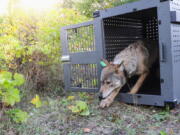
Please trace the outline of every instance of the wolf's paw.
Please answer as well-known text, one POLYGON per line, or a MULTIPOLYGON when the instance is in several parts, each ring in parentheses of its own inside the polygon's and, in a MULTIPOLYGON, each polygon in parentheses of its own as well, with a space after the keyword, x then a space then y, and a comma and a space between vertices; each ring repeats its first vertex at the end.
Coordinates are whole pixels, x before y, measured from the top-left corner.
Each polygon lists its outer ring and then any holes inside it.
POLYGON ((100 106, 102 108, 108 107, 112 104, 113 100, 112 100, 105 99, 101 101, 100 106))

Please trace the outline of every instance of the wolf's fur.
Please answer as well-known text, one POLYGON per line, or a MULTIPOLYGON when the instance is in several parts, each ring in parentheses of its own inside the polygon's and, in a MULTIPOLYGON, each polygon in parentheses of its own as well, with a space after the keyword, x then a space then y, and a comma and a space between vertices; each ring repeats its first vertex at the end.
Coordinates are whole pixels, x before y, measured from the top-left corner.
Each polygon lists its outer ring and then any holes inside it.
POLYGON ((116 96, 119 92, 122 87, 126 84, 128 78, 130 78, 135 75, 140 75, 140 76, 136 83, 130 91, 131 92, 128 93, 133 94, 137 93, 139 89, 148 75, 149 74, 149 70, 152 65, 156 60, 158 56, 158 46, 157 42, 153 41, 138 41, 136 42, 131 44, 126 48, 116 55, 113 61, 109 63, 106 59, 104 62, 108 65, 102 70, 101 75, 101 79, 100 98, 102 99, 100 105, 101 108, 107 107, 111 104, 116 96))

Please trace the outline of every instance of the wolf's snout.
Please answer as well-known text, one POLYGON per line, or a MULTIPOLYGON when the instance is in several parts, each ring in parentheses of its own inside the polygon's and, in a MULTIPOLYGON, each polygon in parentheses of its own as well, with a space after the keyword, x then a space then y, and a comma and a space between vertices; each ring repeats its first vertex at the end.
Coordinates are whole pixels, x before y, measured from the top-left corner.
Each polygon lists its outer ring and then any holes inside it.
POLYGON ((103 99, 103 95, 101 91, 99 94, 99 100, 102 100, 103 99))

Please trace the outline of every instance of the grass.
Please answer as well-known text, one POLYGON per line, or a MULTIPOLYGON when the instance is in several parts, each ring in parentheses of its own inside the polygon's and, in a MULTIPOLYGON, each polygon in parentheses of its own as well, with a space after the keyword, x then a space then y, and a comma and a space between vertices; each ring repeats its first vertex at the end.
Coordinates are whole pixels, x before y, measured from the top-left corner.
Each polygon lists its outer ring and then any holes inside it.
POLYGON ((41 97, 43 102, 43 106, 39 108, 34 108, 28 101, 24 102, 20 105, 24 110, 28 111, 30 116, 27 123, 21 124, 17 124, 11 121, 8 117, 4 117, 0 123, 0 135, 37 135, 100 135, 161 135, 176 135, 180 134, 179 128, 180 126, 180 106, 173 110, 171 110, 164 108, 160 108, 149 106, 135 106, 122 103, 115 101, 111 107, 104 109, 99 109, 98 104, 97 96, 98 95, 94 94, 70 93, 66 96, 58 97, 41 97), (68 106, 72 105, 76 100, 80 100, 84 101, 88 104, 90 112, 90 116, 80 116, 71 112, 68 108, 68 106), (88 128, 90 131, 86 133, 84 132, 84 128, 88 128), (74 96, 74 98, 69 98, 68 100, 68 95, 74 96))

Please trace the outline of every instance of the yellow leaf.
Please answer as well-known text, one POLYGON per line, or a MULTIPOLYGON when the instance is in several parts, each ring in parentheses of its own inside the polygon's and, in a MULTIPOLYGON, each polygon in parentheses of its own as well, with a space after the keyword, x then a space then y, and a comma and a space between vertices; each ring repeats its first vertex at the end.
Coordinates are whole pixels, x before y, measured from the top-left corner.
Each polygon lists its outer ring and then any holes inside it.
POLYGON ((75 106, 71 105, 67 107, 69 108, 67 109, 73 110, 71 109, 75 106))
POLYGON ((41 107, 42 103, 39 96, 37 94, 31 101, 31 103, 35 105, 37 109, 38 108, 41 107))
POLYGON ((76 98, 73 96, 68 96, 67 99, 70 100, 72 100, 76 98))

